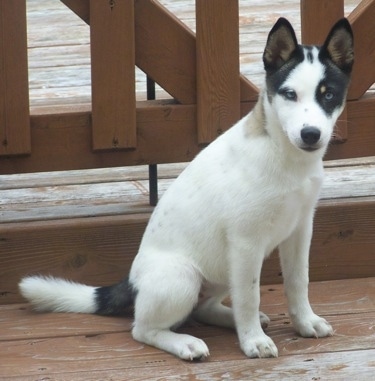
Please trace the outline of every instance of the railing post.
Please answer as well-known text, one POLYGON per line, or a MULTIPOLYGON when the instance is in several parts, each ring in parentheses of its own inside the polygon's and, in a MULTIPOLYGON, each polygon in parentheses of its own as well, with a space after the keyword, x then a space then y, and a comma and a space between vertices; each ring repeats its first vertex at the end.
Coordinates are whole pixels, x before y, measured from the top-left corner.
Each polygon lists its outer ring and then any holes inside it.
POLYGON ((135 87, 135 51, 134 18, 134 1, 90 0, 91 57, 92 77, 92 113, 93 135, 93 150, 132 148, 136 147, 136 110, 135 87))
POLYGON ((230 127, 240 118, 240 85, 239 62, 239 9, 237 0, 196 0, 196 11, 197 87, 197 109, 198 139, 199 143, 208 143, 230 127))
POLYGON ((26 22, 26 4, 25 0, 0 0, 0 155, 9 155, 28 154, 31 150, 30 126, 29 103, 28 78, 27 45, 26 22))
POLYGON ((300 0, 301 22, 301 30, 302 42, 305 44, 317 44, 322 45, 330 29, 334 23, 344 16, 344 0, 331 0, 327 1, 317 0, 300 0))
MULTIPOLYGON (((331 0, 327 1, 317 0, 301 0, 300 4, 301 20, 301 35, 303 44, 315 45, 319 45, 323 44, 326 37, 333 24, 341 18, 344 17, 344 0, 331 0)), ((333 139, 333 142, 338 143, 342 143, 346 141, 348 136, 347 127, 347 111, 345 109, 337 121, 333 139)))

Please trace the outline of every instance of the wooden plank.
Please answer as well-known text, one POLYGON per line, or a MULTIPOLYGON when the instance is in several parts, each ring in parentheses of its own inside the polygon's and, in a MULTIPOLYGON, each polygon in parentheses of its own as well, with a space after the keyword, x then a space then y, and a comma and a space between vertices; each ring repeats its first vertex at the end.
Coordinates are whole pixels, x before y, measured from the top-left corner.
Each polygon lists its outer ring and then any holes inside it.
MULTIPOLYGON (((101 168, 85 170, 42 172, 21 174, 1 175, 0 191, 7 189, 36 188, 52 186, 88 184, 107 183, 130 181, 136 181, 148 179, 148 166, 131 166, 127 167, 101 168)), ((172 164, 162 164, 158 165, 158 178, 159 180, 176 178, 188 164, 186 163, 176 163, 172 164)), ((374 161, 366 163, 371 165, 374 161)))
MULTIPOLYGON (((335 201, 321 201, 317 210, 314 225, 314 230, 310 254, 310 281, 317 281, 365 277, 371 277, 375 272, 375 265, 372 260, 375 243, 373 232, 374 228, 375 197, 354 199, 342 199, 335 201)), ((262 274, 262 280, 264 284, 282 283, 282 276, 278 257, 275 252, 265 263, 262 274)))
MULTIPOLYGON (((131 380, 189 379, 193 380, 210 379, 253 379, 255 373, 260 380, 267 380, 272 376, 297 380, 306 375, 311 379, 323 377, 328 380, 351 379, 372 380, 374 368, 373 358, 375 351, 372 346, 374 341, 373 324, 374 314, 352 315, 348 314, 346 319, 339 320, 336 337, 321 339, 305 339, 297 338, 289 326, 282 320, 272 321, 267 333, 273 338, 280 351, 280 357, 276 359, 249 360, 240 352, 235 332, 213 327, 197 326, 182 330, 203 338, 211 349, 211 357, 204 362, 192 363, 183 362, 169 354, 136 342, 130 336, 129 332, 103 333, 81 335, 77 326, 76 334, 68 337, 53 337, 43 339, 4 341, 0 349, 0 355, 5 361, 0 364, 1 374, 8 379, 15 377, 20 380, 25 380, 29 377, 40 377, 56 379, 88 380, 93 378, 102 379, 122 380, 125 374, 131 380), (60 348, 57 352, 50 348, 60 348)), ((55 327, 51 324, 45 328, 51 330, 55 327)), ((57 334, 54 328, 53 335, 57 334)))
MULTIPOLYGON (((135 2, 135 14, 136 64, 179 102, 183 104, 196 104, 196 50, 194 33, 171 12, 159 2, 146 0, 135 2), (159 55, 161 50, 164 55, 159 55), (156 66, 155 62, 160 62, 156 66)), ((241 75, 240 79, 241 89, 241 100, 246 101, 253 101, 257 98, 258 90, 248 79, 241 75)), ((64 3, 86 22, 88 22, 88 16, 90 12, 88 0, 73 1, 65 0, 64 3)))
MULTIPOLYGON (((41 221, 0 224, 0 265, 2 272, 0 295, 2 303, 20 302, 15 283, 19 277, 29 272, 49 273, 90 282, 112 283, 115 279, 119 280, 127 271, 138 249, 141 238, 149 217, 147 206, 139 215, 119 214, 126 211, 114 203, 112 209, 103 207, 111 215, 97 216, 97 209, 91 217, 41 221)), ((315 281, 374 276, 375 266, 371 256, 375 243, 374 233, 375 197, 362 198, 322 201, 316 215, 310 262, 310 280, 315 281)), ((273 284, 282 282, 279 261, 275 254, 265 262, 262 279, 263 284, 273 284)), ((127 211, 135 210, 134 206, 127 211)))
POLYGON ((348 95, 348 99, 357 99, 363 95, 375 81, 375 34, 374 30, 375 10, 375 0, 363 0, 353 12, 348 17, 352 25, 354 35, 355 57, 355 63, 353 67, 352 80, 348 95))
MULTIPOLYGON (((124 152, 93 153, 90 143, 91 133, 90 111, 83 111, 67 112, 61 115, 55 107, 54 113, 48 114, 47 110, 31 117, 32 137, 34 144, 33 155, 26 157, 16 157, 11 160, 3 157, 0 161, 0 173, 6 174, 15 173, 92 168, 159 163, 184 162, 192 160, 202 148, 197 142, 196 135, 196 107, 192 105, 176 105, 163 102, 140 102, 137 106, 137 130, 142 139, 139 139, 137 149, 124 152)), ((350 101, 347 105, 348 127, 348 141, 343 144, 334 144, 330 146, 326 156, 327 160, 357 157, 371 156, 375 155, 375 130, 372 125, 375 117, 375 96, 368 96, 356 101, 350 101)), ((241 103, 242 115, 250 109, 254 103, 241 103)))
POLYGON ((135 85, 135 43, 134 20, 134 3, 130 1, 109 2, 105 0, 90 1, 91 60, 92 88, 92 126, 93 150, 107 150, 113 148, 119 149, 136 147, 136 116, 135 85))
MULTIPOLYGON (((0 193, 0 215, 2 223, 10 223, 30 221, 48 220, 109 215, 121 215, 137 213, 149 213, 152 209, 148 204, 149 190, 147 167, 124 167, 67 172, 39 173, 34 174, 1 176, 0 193)), ((350 198, 375 197, 375 164, 373 161, 366 164, 354 166, 327 168, 321 196, 322 202, 350 198)), ((159 169, 159 194, 161 197, 174 181, 175 177, 187 166, 182 163, 178 165, 161 165, 159 169)))
POLYGON ((67 313, 68 314, 39 313, 35 312, 29 304, 12 304, 10 305, 0 305, 1 333, 0 342, 26 339, 31 340, 53 337, 58 337, 60 338, 79 335, 86 336, 108 333, 121 332, 130 332, 131 329, 132 317, 104 317, 95 315, 67 313))
POLYGON ((375 117, 375 95, 363 96, 359 101, 349 101, 346 106, 347 110, 347 141, 343 144, 331 144, 325 157, 326 160, 350 158, 358 157, 373 156, 375 153, 375 130, 373 127, 373 121, 375 117))
POLYGON ((17 280, 23 275, 32 273, 49 274, 57 275, 94 284, 109 284, 121 279, 127 273, 138 247, 150 214, 145 213, 137 215, 115 216, 48 221, 48 223, 38 222, 19 224, 0 224, 1 275, 0 284, 0 304, 14 303, 20 300, 17 289, 17 280))
POLYGON ((335 22, 344 16, 344 0, 338 0, 322 1, 320 0, 300 0, 301 24, 302 43, 310 45, 322 45, 331 28, 335 22))
MULTIPOLYGON (((65 369, 58 367, 57 371, 54 361, 47 362, 48 368, 41 367, 38 374, 35 370, 31 375, 22 375, 12 376, 7 373, 7 380, 34 381, 37 376, 58 381, 69 380, 73 376, 75 381, 90 381, 94 378, 100 380, 124 381, 124 374, 129 379, 136 381, 176 380, 185 379, 196 381, 204 379, 211 380, 229 379, 236 380, 252 380, 256 373, 257 380, 264 381, 276 376, 293 381, 299 381, 306 376, 306 380, 325 380, 329 381, 344 380, 351 380, 372 381, 374 371, 372 357, 375 351, 366 351, 320 354, 312 358, 306 355, 287 357, 281 361, 268 359, 258 360, 245 359, 220 362, 200 363, 167 362, 164 357, 154 356, 146 357, 147 364, 142 367, 131 366, 127 367, 121 366, 116 360, 116 368, 112 370, 110 361, 106 360, 108 364, 106 368, 102 369, 86 370, 87 363, 82 370, 73 373, 68 371, 70 365, 71 357, 64 361, 68 364, 65 369)), ((116 356, 115 352, 107 356, 116 356)), ((43 358, 38 362, 43 363, 43 358)))
POLYGON ((239 21, 238 6, 238 1, 226 0, 209 1, 205 0, 196 0, 197 29, 196 33, 197 65, 197 107, 198 139, 199 143, 207 144, 228 129, 240 119, 240 93, 239 70, 239 51, 238 28, 239 21))
POLYGON ((90 0, 59 0, 63 3, 75 13, 84 21, 88 24, 89 24, 90 20, 90 0))
POLYGON ((0 64, 0 155, 9 155, 28 154, 31 150, 30 131, 29 108, 28 79, 27 47, 26 24, 26 4, 25 0, 16 0, 12 1, 0 0, 0 55, 1 59, 0 64))

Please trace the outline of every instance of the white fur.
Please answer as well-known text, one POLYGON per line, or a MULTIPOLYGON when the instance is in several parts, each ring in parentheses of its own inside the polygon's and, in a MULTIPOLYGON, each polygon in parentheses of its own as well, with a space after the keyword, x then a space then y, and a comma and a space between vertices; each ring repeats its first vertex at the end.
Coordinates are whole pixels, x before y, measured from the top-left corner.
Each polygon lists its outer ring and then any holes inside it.
POLYGON ((328 119, 314 102, 310 93, 315 90, 319 77, 323 72, 320 64, 315 63, 316 71, 310 78, 311 83, 303 83, 300 91, 297 86, 308 69, 303 67, 289 81, 289 85, 297 91, 303 104, 293 109, 276 96, 272 103, 263 94, 255 110, 215 141, 196 158, 168 190, 155 210, 143 238, 140 249, 131 269, 130 280, 138 291, 135 308, 134 338, 173 353, 181 358, 206 357, 209 351, 200 340, 171 332, 169 328, 185 318, 192 311, 197 319, 212 324, 236 327, 242 349, 248 357, 274 357, 279 353, 273 342, 263 331, 261 325, 268 323, 268 318, 259 312, 259 281, 263 260, 275 247, 279 246, 291 319, 296 330, 303 336, 323 337, 332 334, 332 328, 326 321, 313 313, 308 300, 308 259, 314 211, 323 177, 322 158, 332 132, 335 118, 328 119), (301 109, 309 108, 308 117, 314 112, 314 125, 321 129, 322 139, 321 148, 314 152, 305 152, 299 148, 297 136, 308 120, 303 118, 301 109), (220 303, 227 294, 231 294, 233 309, 225 307, 220 303), (267 115, 264 120, 262 107, 267 115))
POLYGON ((95 288, 88 286, 65 280, 51 277, 31 276, 21 280, 19 286, 21 294, 33 304, 36 310, 41 311, 65 312, 88 313, 95 313, 96 307, 94 296, 95 288))

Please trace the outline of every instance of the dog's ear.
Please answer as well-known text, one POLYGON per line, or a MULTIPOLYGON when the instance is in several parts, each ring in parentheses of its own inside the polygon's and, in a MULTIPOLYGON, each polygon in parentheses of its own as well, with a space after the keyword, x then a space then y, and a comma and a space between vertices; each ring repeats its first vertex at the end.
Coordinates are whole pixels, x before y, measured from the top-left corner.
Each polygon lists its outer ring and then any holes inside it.
POLYGON ((329 33, 327 38, 322 47, 319 54, 319 59, 327 59, 331 60, 334 64, 344 72, 350 75, 354 61, 353 34, 350 24, 346 18, 341 19, 334 25, 329 33))
POLYGON ((265 49, 263 55, 263 62, 266 71, 273 71, 277 70, 289 60, 296 49, 298 44, 294 30, 289 21, 284 18, 279 18, 269 33, 265 49))

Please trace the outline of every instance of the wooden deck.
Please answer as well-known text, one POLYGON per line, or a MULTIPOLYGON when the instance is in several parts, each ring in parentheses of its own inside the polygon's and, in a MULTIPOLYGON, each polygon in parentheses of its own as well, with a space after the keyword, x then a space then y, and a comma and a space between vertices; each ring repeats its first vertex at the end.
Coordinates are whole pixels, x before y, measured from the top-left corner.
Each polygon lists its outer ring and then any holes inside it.
POLYGON ((43 381, 142 380, 283 380, 310 381, 314 380, 373 381, 375 372, 375 278, 311 283, 311 300, 316 312, 326 317, 333 325, 335 332, 333 337, 321 339, 306 339, 298 337, 290 326, 281 286, 264 286, 262 290, 262 310, 270 316, 271 324, 266 331, 274 340, 279 350, 279 359, 248 359, 241 353, 235 333, 221 328, 199 325, 190 325, 179 330, 203 338, 209 346, 211 355, 205 362, 187 363, 157 349, 135 342, 130 336, 131 318, 113 318, 72 314, 37 314, 31 311, 27 305, 17 304, 0 307, 0 380, 43 381))

